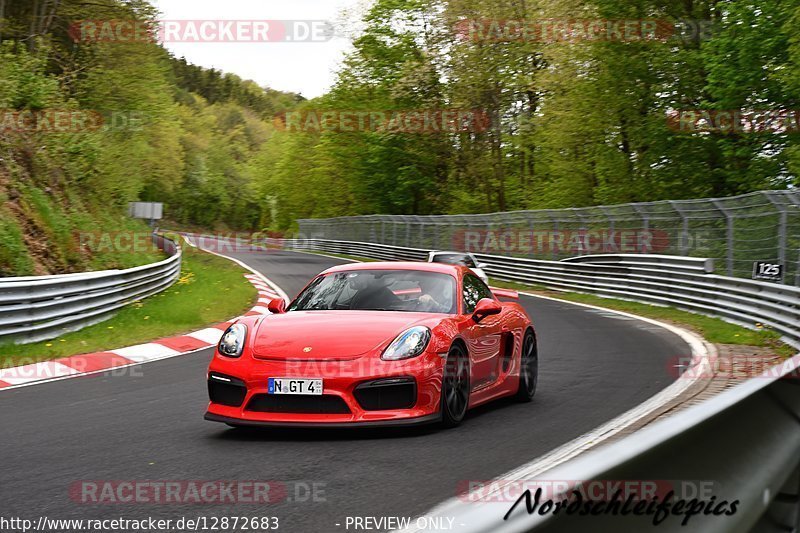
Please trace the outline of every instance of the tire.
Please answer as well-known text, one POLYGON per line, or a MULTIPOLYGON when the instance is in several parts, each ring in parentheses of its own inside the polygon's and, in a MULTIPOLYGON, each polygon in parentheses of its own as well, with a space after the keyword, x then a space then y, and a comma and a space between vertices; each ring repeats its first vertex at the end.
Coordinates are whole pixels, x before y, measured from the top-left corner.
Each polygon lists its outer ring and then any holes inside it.
POLYGON ((451 347, 443 370, 442 379, 441 405, 442 427, 451 428, 459 425, 465 416, 469 404, 470 384, 469 363, 467 353, 460 345, 456 344, 451 347))
POLYGON ((538 353, 536 339, 532 331, 527 330, 523 339, 522 350, 520 357, 520 372, 519 387, 515 397, 517 401, 524 402, 532 402, 536 391, 538 380, 538 353))

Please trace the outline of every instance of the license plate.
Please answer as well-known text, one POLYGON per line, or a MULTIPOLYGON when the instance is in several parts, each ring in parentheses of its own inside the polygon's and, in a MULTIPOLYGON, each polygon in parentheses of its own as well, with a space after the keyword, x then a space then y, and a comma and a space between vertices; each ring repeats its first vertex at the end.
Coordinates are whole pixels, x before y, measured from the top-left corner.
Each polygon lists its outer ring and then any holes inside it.
POLYGON ((313 395, 323 395, 323 379, 304 379, 282 378, 269 378, 268 383, 268 394, 275 394, 313 395))

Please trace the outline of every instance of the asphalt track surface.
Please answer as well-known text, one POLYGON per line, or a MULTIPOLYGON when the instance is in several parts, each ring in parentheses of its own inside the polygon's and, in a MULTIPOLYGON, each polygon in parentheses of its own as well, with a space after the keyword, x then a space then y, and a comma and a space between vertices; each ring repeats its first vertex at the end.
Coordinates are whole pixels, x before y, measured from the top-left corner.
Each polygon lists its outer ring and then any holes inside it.
MULTIPOLYGON (((379 430, 237 430, 202 420, 207 403, 205 370, 213 351, 209 350, 120 371, 0 392, 0 517, 79 519, 166 518, 209 516, 280 517, 280 531, 292 533, 345 531, 346 516, 416 516, 457 493, 465 480, 490 480, 594 428, 651 397, 674 380, 669 363, 689 350, 677 336, 646 323, 563 303, 523 296, 521 300, 533 319, 539 335, 540 381, 536 399, 530 405, 503 401, 471 411, 461 427, 449 431, 430 428, 379 430), (83 504, 70 499, 69 489, 82 480, 267 480, 287 483, 288 497, 276 504, 83 504), (307 488, 317 482, 316 501, 308 501, 307 488)), ((232 254, 269 277, 293 297, 314 274, 343 261, 315 255, 278 251, 232 254)))

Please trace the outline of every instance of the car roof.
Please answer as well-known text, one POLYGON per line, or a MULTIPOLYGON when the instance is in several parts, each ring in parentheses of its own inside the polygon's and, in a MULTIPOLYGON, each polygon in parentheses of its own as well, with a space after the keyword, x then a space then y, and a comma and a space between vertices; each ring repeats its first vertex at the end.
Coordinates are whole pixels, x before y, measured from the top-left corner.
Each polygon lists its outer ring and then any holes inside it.
POLYGON ((438 263, 420 262, 368 262, 366 263, 351 263, 337 266, 327 269, 322 273, 327 273, 357 270, 415 270, 419 271, 445 273, 452 275, 456 275, 460 272, 469 269, 463 266, 438 263))
POLYGON ((449 251, 443 250, 439 250, 430 252, 433 255, 447 254, 460 255, 471 255, 471 253, 469 252, 449 251))

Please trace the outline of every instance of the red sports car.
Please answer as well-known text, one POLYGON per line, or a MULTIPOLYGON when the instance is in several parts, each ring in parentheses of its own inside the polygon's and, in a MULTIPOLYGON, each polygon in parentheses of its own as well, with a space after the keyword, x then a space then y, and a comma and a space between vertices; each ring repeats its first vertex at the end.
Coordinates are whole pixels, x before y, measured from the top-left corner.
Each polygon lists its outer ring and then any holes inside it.
POLYGON ((449 427, 459 424, 468 409, 501 397, 513 396, 524 402, 532 401, 537 386, 538 360, 535 331, 524 309, 518 303, 498 300, 519 298, 515 290, 491 289, 467 267, 433 263, 386 262, 341 265, 325 271, 312 280, 288 307, 281 298, 269 303, 271 315, 244 317, 229 327, 221 339, 207 373, 210 402, 205 418, 235 426, 369 426, 410 425, 437 422, 449 427))

